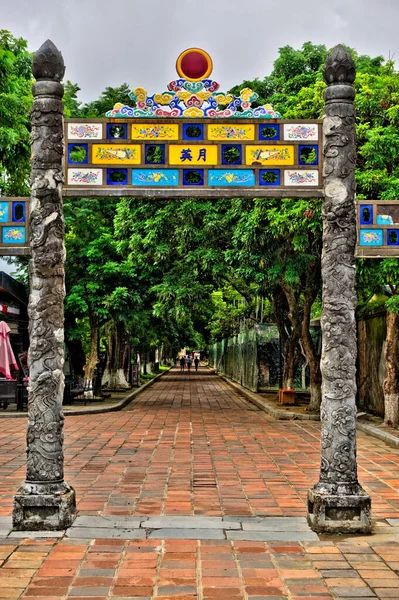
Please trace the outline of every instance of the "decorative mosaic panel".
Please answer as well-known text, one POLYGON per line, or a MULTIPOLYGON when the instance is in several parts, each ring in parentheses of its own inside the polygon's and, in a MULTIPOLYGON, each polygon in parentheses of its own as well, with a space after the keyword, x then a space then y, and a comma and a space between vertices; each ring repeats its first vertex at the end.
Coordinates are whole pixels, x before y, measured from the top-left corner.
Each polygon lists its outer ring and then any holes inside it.
POLYGON ((232 140, 236 141, 247 140, 255 140, 255 125, 243 125, 241 124, 236 126, 231 124, 225 125, 215 125, 211 124, 213 125, 208 125, 208 139, 211 140, 221 141, 232 140))
MULTIPOLYGON (((206 189, 214 196, 219 188, 225 197, 236 188, 244 195, 255 197, 269 196, 284 197, 322 197, 321 121, 287 122, 270 116, 233 119, 219 118, 150 118, 144 107, 144 115, 122 118, 121 114, 104 119, 65 122, 65 166, 66 172, 65 195, 77 196, 81 188, 90 188, 90 196, 124 195, 147 197, 154 191, 154 197, 172 197, 174 189, 186 194, 189 187, 191 197, 206 197, 206 189), (98 138, 98 130, 103 137, 98 138)), ((165 106, 170 100, 167 92, 164 97, 157 97, 158 106, 165 106)), ((180 90, 179 94, 189 106, 188 90, 180 90)), ((193 96, 202 97, 197 83, 198 91, 192 94, 192 108, 197 106, 193 96)), ((228 98, 219 94, 217 98, 220 107, 228 98)))
POLYGON ((29 220, 29 198, 7 198, 3 197, 0 202, 0 256, 7 256, 26 255, 30 253, 29 244, 29 234, 28 230, 29 220))
POLYGON ((395 200, 381 201, 357 200, 357 248, 356 253, 357 257, 373 257, 377 258, 390 257, 399 257, 399 201, 395 200))
POLYGON ((305 123, 291 123, 287 124, 284 124, 284 140, 289 141, 318 141, 319 137, 319 125, 313 123, 309 124, 305 123))
POLYGON ((299 187, 318 186, 319 184, 319 171, 315 170, 289 170, 284 171, 284 184, 287 186, 301 186, 299 187))
POLYGON ((86 123, 82 122, 78 123, 73 122, 69 122, 67 128, 67 135, 69 140, 101 139, 103 138, 103 124, 96 122, 86 123))

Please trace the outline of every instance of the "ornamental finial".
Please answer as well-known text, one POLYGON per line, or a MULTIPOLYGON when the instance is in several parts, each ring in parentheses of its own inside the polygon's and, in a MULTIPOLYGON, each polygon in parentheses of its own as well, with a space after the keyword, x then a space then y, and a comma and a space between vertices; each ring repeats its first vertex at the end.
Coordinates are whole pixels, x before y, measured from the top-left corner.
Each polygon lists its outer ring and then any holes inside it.
POLYGON ((33 74, 36 80, 54 80, 60 82, 64 75, 65 71, 65 66, 63 57, 61 53, 52 41, 48 39, 39 49, 36 53, 33 62, 32 68, 33 74))
POLYGON ((324 80, 328 85, 341 84, 353 85, 356 75, 356 68, 352 57, 343 45, 340 44, 335 46, 327 58, 325 64, 323 71, 324 80))

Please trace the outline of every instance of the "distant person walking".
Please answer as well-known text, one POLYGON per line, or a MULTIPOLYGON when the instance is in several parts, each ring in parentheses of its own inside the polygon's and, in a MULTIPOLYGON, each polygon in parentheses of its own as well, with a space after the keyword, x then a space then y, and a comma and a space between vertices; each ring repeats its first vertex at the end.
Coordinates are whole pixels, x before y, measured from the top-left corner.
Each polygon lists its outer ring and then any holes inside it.
POLYGON ((183 354, 180 358, 180 371, 183 372, 185 371, 185 361, 186 363, 185 358, 183 354))
POLYGON ((200 361, 198 357, 196 356, 194 360, 195 370, 197 373, 199 364, 200 361))
POLYGON ((189 373, 191 370, 192 359, 191 355, 188 355, 187 358, 187 369, 189 373))

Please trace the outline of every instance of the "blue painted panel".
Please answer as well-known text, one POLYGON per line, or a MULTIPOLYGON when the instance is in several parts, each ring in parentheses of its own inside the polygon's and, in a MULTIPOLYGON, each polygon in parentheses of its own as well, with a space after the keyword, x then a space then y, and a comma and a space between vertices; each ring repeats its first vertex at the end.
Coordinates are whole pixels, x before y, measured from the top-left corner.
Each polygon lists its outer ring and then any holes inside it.
POLYGON ((395 224, 393 218, 389 215, 377 215, 376 218, 376 223, 379 225, 391 225, 395 224))
POLYGON ((9 206, 8 202, 0 202, 0 223, 8 222, 9 220, 9 206))
POLYGON ((308 144, 310 145, 299 145, 298 150, 298 164, 301 165, 308 166, 306 167, 318 165, 318 146, 316 145, 312 145, 308 144), (301 150, 305 148, 315 150, 315 155, 316 153, 315 160, 312 162, 306 162, 300 159, 301 150))
POLYGON ((132 185, 143 186, 152 186, 150 187, 158 186, 162 187, 167 186, 178 186, 179 180, 179 171, 176 169, 132 169, 132 185))
POLYGON ((222 144, 221 153, 222 164, 225 165, 241 165, 242 163, 242 146, 238 144, 222 144), (230 148, 235 148, 239 151, 239 155, 237 159, 234 163, 230 161, 230 162, 225 160, 225 155, 224 157, 225 150, 232 149, 230 148))
POLYGON ((14 222, 25 223, 26 221, 26 203, 24 202, 18 202, 18 201, 12 203, 12 221, 14 222), (23 207, 22 208, 22 217, 18 218, 17 210, 19 214, 21 210, 21 209, 16 208, 19 206, 23 207))
MULTIPOLYGON (((373 205, 363 204, 361 204, 359 209, 360 223, 364 225, 371 225, 373 222, 373 205), (367 210, 368 212, 368 219, 367 216, 367 210)), ((377 224, 378 222, 378 216, 377 218, 377 224)))
POLYGON ((276 169, 260 169, 259 174, 259 185, 264 186, 279 186, 281 181, 281 177, 280 170, 276 169))
POLYGON ((74 143, 69 143, 68 146, 68 164, 74 165, 83 164, 87 164, 88 162, 88 155, 89 157, 88 148, 88 144, 74 143), (86 154, 84 160, 79 162, 71 160, 71 152, 73 148, 83 148, 86 150, 86 154))
POLYGON ((376 246, 383 246, 383 241, 384 237, 383 234, 383 230, 379 229, 360 229, 360 246, 369 246, 367 247, 376 246))
POLYGON ((17 226, 13 227, 2 227, 2 243, 11 245, 22 244, 26 243, 26 228, 21 226, 17 226))
POLYGON ((208 186, 227 187, 231 187, 244 186, 249 187, 255 185, 255 176, 253 170, 245 169, 217 169, 217 170, 208 170, 208 186))
POLYGON ((188 186, 203 186, 204 184, 204 170, 202 169, 184 169, 183 172, 183 185, 188 186), (189 175, 194 173, 198 174, 198 181, 192 182, 189 179, 189 175))
POLYGON ((127 185, 128 183, 128 170, 126 169, 116 169, 108 168, 106 173, 107 179, 107 185, 117 186, 118 185, 127 185), (117 173, 122 175, 120 176, 124 175, 124 179, 122 181, 122 176, 120 181, 113 181, 112 176, 117 173))
POLYGON ((107 125, 107 138, 110 139, 127 139, 128 135, 127 137, 128 124, 110 123, 108 124, 107 125))
POLYGON ((197 124, 193 125, 189 124, 183 124, 183 140, 204 140, 204 125, 202 124, 197 124), (195 127, 200 129, 201 133, 198 137, 194 137, 189 135, 190 129, 187 133, 187 129, 191 127, 195 127))
POLYGON ((266 140, 270 141, 279 140, 280 138, 280 125, 276 124, 260 124, 259 127, 259 139, 262 140, 266 140), (273 136, 269 136, 265 134, 264 129, 265 129, 269 130, 265 133, 272 133, 274 130, 274 134, 273 136))
POLYGON ((388 229, 387 232, 387 245, 392 246, 399 246, 399 229, 388 229))

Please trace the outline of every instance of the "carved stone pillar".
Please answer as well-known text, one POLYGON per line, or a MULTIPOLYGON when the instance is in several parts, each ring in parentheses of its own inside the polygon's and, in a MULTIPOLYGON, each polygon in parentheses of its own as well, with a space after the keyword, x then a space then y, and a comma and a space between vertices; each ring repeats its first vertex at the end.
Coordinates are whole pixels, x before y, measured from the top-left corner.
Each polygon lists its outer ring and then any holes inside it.
POLYGON ((37 81, 33 87, 34 102, 31 114, 31 163, 32 167, 31 182, 30 245, 31 249, 29 315, 30 346, 28 359, 30 368, 27 443, 27 478, 14 498, 13 527, 19 530, 57 530, 69 527, 75 517, 75 491, 64 481, 63 462, 63 426, 64 420, 62 408, 64 384, 63 366, 64 362, 64 263, 65 257, 62 189, 63 175, 63 87, 60 82, 64 74, 65 68, 62 55, 51 41, 47 40, 36 53, 33 64, 33 73, 37 81))
POLYGON ((353 59, 343 46, 336 46, 328 57, 324 69, 324 78, 328 86, 325 91, 325 107, 323 119, 324 169, 323 236, 322 268, 323 286, 323 309, 321 321, 323 344, 321 362, 322 377, 321 434, 321 461, 320 480, 308 494, 308 521, 313 530, 320 532, 369 532, 371 528, 370 515, 371 500, 358 483, 356 456, 356 362, 357 346, 355 313, 356 303, 354 255, 356 240, 355 197, 355 122, 354 103, 355 91, 353 85, 356 72, 353 59))

